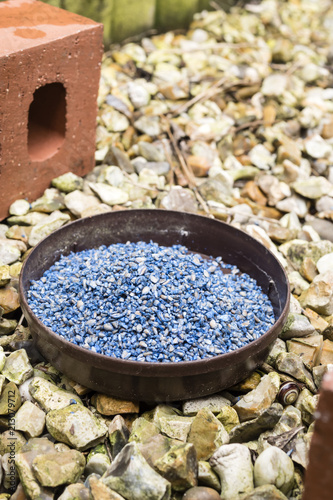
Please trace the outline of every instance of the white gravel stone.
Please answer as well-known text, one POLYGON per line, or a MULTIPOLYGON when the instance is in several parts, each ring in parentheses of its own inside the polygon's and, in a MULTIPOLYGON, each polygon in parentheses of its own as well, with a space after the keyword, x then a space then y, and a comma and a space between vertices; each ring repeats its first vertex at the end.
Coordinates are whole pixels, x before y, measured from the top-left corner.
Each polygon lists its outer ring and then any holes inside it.
POLYGON ((227 500, 233 499, 237 500, 242 494, 249 492, 254 488, 253 477, 253 468, 250 451, 247 446, 240 444, 227 444, 221 446, 213 455, 210 460, 209 463, 220 478, 221 482, 221 498, 227 500))
POLYGON ((268 448, 261 453, 257 459, 254 466, 254 481, 256 487, 267 484, 271 484, 275 486, 285 494, 288 494, 292 488, 294 481, 294 467, 293 462, 287 454, 278 447, 273 446, 268 448))
POLYGON ((24 199, 19 199, 12 203, 9 209, 10 216, 11 215, 18 215, 16 216, 26 215, 30 209, 30 205, 28 201, 24 199))

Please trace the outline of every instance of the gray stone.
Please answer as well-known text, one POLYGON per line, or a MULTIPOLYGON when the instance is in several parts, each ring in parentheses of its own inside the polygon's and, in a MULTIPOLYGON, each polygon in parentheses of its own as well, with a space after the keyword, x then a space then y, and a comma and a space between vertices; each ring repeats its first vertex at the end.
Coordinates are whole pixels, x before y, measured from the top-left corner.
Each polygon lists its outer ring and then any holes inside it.
MULTIPOLYGON (((17 411, 21 405, 21 400, 18 388, 13 382, 9 382, 4 388, 1 393, 0 400, 0 415, 7 415, 17 411), (10 405, 8 404, 10 399, 10 405)), ((0 382, 3 383, 3 378, 0 382)))
POLYGON ((157 136, 161 133, 161 129, 159 117, 155 116, 141 116, 139 119, 134 122, 134 125, 136 129, 145 134, 146 134, 151 137, 157 136))
POLYGON ((182 408, 183 414, 187 416, 193 416, 197 414, 199 410, 205 408, 209 409, 212 413, 216 415, 222 411, 225 406, 230 406, 230 401, 226 398, 220 395, 211 395, 213 396, 208 396, 200 398, 190 400, 183 403, 182 408))
POLYGON ((304 279, 298 271, 292 271, 292 272, 288 274, 288 278, 290 286, 291 292, 296 295, 300 295, 303 291, 307 290, 310 286, 308 281, 304 279))
POLYGON ((171 493, 171 484, 150 467, 140 452, 137 443, 128 443, 117 456, 103 477, 102 480, 106 485, 124 497, 128 500, 136 500, 139 498, 147 500, 169 500, 171 493))
POLYGON ((254 482, 256 487, 267 484, 271 484, 275 486, 285 494, 287 495, 292 489, 294 481, 294 467, 293 462, 287 454, 279 448, 272 446, 261 453, 254 464, 254 482))
POLYGON ((306 385, 312 392, 316 392, 316 390, 312 377, 311 373, 305 366, 303 362, 299 356, 291 352, 281 353, 278 357, 276 361, 276 368, 280 371, 289 375, 290 375, 306 385))
POLYGON ((108 184, 114 187, 120 187, 123 182, 124 182, 125 178, 123 171, 118 167, 116 166, 108 166, 104 168, 100 174, 97 179, 97 182, 100 183, 106 182, 108 184))
POLYGON ((15 428, 20 431, 24 432, 29 438, 34 437, 40 436, 43 432, 45 424, 45 413, 37 406, 29 401, 25 401, 17 412, 15 416, 15 428))
POLYGON ((65 208, 63 195, 58 191, 60 190, 53 188, 49 188, 51 189, 46 189, 42 197, 39 198, 31 204, 31 210, 44 213, 51 213, 56 210, 61 210, 65 208))
POLYGON ((12 450, 15 452, 15 456, 18 453, 26 442, 26 439, 22 433, 17 431, 13 429, 10 429, 5 431, 0 434, 0 455, 2 456, 8 453, 12 450))
POLYGON ((21 253, 20 249, 16 246, 12 244, 12 240, 10 240, 0 239, 0 265, 2 266, 14 263, 15 262, 20 258, 21 254, 21 253))
POLYGON ((283 212, 293 212, 299 217, 304 218, 308 212, 308 209, 306 201, 298 195, 294 194, 294 195, 279 201, 277 203, 275 208, 283 212))
MULTIPOLYGON (((76 484, 71 484, 65 488, 65 489, 62 494, 58 497, 58 500, 91 500, 91 497, 89 489, 82 483, 74 483, 76 484)), ((101 497, 100 500, 109 500, 109 499, 101 497)), ((95 496, 94 499, 95 500, 95 496)))
POLYGON ((281 352, 286 352, 286 345, 284 341, 279 338, 274 341, 271 350, 267 358, 266 359, 266 363, 267 363, 272 366, 275 366, 275 362, 278 356, 281 352))
POLYGON ((43 220, 47 219, 48 215, 43 213, 35 212, 31 212, 27 214, 20 216, 12 216, 7 219, 7 223, 11 226, 13 225, 32 226, 42 222, 43 220))
POLYGON ((258 417, 265 409, 269 408, 274 401, 280 386, 280 380, 279 375, 275 372, 273 372, 263 376, 258 386, 240 399, 234 407, 238 414, 241 422, 258 417))
POLYGON ((309 432, 305 434, 303 433, 299 433, 294 440, 290 444, 290 450, 287 451, 292 450, 291 459, 296 463, 300 465, 305 469, 307 468, 309 460, 309 453, 313 432, 309 432))
POLYGON ((148 440, 143 443, 140 443, 139 446, 140 451, 149 465, 154 468, 156 462, 166 454, 174 444, 180 445, 182 443, 177 440, 173 440, 161 434, 157 434, 148 440))
POLYGON ((70 221, 70 216, 57 210, 53 212, 48 217, 38 224, 34 225, 29 236, 29 245, 34 246, 54 231, 58 229, 68 222, 70 221))
POLYGON ((328 212, 333 210, 333 197, 331 196, 325 195, 321 197, 316 201, 315 205, 317 212, 328 212))
POLYGON ((239 444, 226 444, 219 448, 210 459, 210 464, 217 474, 219 475, 221 483, 221 497, 226 500, 231 499, 238 499, 242 493, 243 494, 252 491, 254 487, 253 478, 253 468, 250 451, 245 445, 239 444))
POLYGON ((84 211, 94 208, 100 205, 100 201, 97 197, 83 193, 79 190, 75 190, 65 196, 64 201, 67 208, 71 212, 77 217, 82 217, 84 211))
POLYGON ((261 92, 266 96, 279 96, 283 94, 286 90, 289 84, 289 76, 282 73, 273 73, 268 76, 264 79, 262 83, 261 92))
POLYGON ((298 181, 292 184, 293 189, 299 194, 306 198, 312 199, 316 200, 321 198, 323 196, 328 194, 333 189, 333 185, 324 177, 319 176, 319 177, 312 176, 305 180, 298 181))
POLYGON ((265 410, 256 418, 242 423, 236 426, 230 431, 229 435, 230 443, 242 443, 253 440, 257 439, 260 434, 268 429, 273 429, 279 420, 282 414, 283 408, 279 403, 273 403, 269 408, 265 410))
POLYGON ((282 413, 281 417, 273 429, 269 431, 261 433, 258 440, 258 452, 260 453, 269 446, 274 445, 283 448, 283 444, 287 442, 294 436, 289 432, 300 428, 302 424, 301 412, 294 406, 290 405, 285 407, 282 413))
POLYGON ((317 218, 312 218, 311 220, 307 222, 310 225, 314 228, 323 240, 328 240, 332 242, 333 242, 333 223, 328 220, 325 220, 317 218))
POLYGON ((104 124, 109 132, 122 132, 126 130, 130 124, 129 121, 124 114, 109 106, 107 111, 102 114, 103 125, 104 124))
POLYGON ((281 245, 279 248, 280 252, 290 261, 295 270, 299 271, 303 262, 306 257, 310 258, 316 263, 320 258, 328 253, 333 252, 333 243, 326 240, 322 240, 318 242, 309 242, 302 240, 293 240, 281 245))
POLYGON ((57 440, 75 448, 81 452, 96 445, 103 441, 107 432, 107 428, 104 422, 96 417, 89 409, 79 404, 75 404, 56 410, 51 410, 46 417, 46 424, 48 432, 57 440))
POLYGON ((166 176, 170 170, 170 165, 167 161, 151 162, 153 161, 147 162, 135 162, 135 164, 133 160, 132 164, 134 164, 137 173, 140 174, 143 169, 147 169, 150 170, 159 176, 166 176))
POLYGON ((143 157, 149 162, 162 162, 165 160, 165 156, 160 149, 155 146, 155 145, 145 141, 141 141, 138 143, 139 153, 142 157, 143 157))
POLYGON ((181 441, 186 442, 193 420, 194 419, 190 417, 174 416, 173 415, 166 417, 160 417, 160 429, 162 433, 171 438, 180 440, 181 441))
POLYGON ((214 489, 218 491, 220 491, 220 481, 218 476, 207 461, 199 461, 198 464, 198 484, 202 486, 206 486, 214 489))
POLYGON ((235 409, 229 406, 224 406, 221 411, 216 417, 223 425, 226 430, 229 434, 232 428, 239 424, 239 418, 237 413, 235 409))
POLYGON ((128 157, 128 155, 118 148, 114 146, 112 146, 109 151, 105 159, 105 163, 116 166, 120 167, 121 169, 130 174, 134 172, 134 169, 128 157))
POLYGON ((213 489, 209 487, 202 486, 199 486, 191 488, 183 495, 182 500, 220 500, 221 496, 213 489))
POLYGON ((135 81, 131 81, 127 83, 128 96, 132 103, 135 108, 140 108, 149 104, 150 100, 150 95, 148 91, 145 87, 145 86, 135 81))
POLYGON ((98 195, 101 200, 108 205, 112 206, 115 205, 122 204, 126 203, 129 199, 128 195, 126 192, 119 188, 102 183, 88 183, 93 192, 98 195))
POLYGON ((312 395, 308 389, 304 388, 295 404, 296 408, 301 412, 302 420, 309 426, 314 420, 314 414, 316 410, 318 402, 319 395, 312 395))
POLYGON ((232 187, 228 182, 224 182, 221 178, 215 177, 204 181, 205 182, 201 183, 198 189, 202 197, 207 201, 213 201, 225 204, 227 206, 232 206, 236 204, 233 198, 232 187))
POLYGON ((301 304, 304 308, 308 307, 312 309, 319 314, 328 316, 333 314, 333 270, 329 270, 316 276, 308 289, 302 293, 299 300, 301 304))
POLYGON ((286 340, 297 337, 298 338, 305 337, 314 333, 315 329, 310 322, 307 317, 301 314, 295 314, 289 313, 287 321, 280 335, 280 339, 286 340))
MULTIPOLYGON (((2 371, 4 367, 6 362, 6 357, 3 349, 0 345, 0 372, 2 371)), ((1 395, 1 391, 0 393, 1 395)))
POLYGON ((110 460, 107 455, 106 455, 102 453, 99 453, 95 454, 89 459, 87 464, 85 468, 85 475, 87 476, 91 474, 97 474, 101 476, 105 473, 107 469, 110 465, 111 464, 110 460))
POLYGON ((160 202, 160 208, 169 210, 173 210, 182 211, 190 213, 196 213, 198 209, 198 205, 194 193, 189 189, 183 188, 180 186, 172 186, 168 194, 163 197, 160 202))
POLYGON ((286 496, 278 489, 273 485, 266 484, 258 487, 248 494, 246 494, 239 499, 241 500, 288 500, 286 496))
POLYGON ((15 463, 23 489, 27 497, 35 500, 39 499, 44 500, 50 498, 50 490, 42 488, 36 479, 32 467, 33 460, 39 455, 43 456, 45 454, 55 452, 54 444, 45 438, 32 438, 22 448, 20 452, 16 456, 15 463))

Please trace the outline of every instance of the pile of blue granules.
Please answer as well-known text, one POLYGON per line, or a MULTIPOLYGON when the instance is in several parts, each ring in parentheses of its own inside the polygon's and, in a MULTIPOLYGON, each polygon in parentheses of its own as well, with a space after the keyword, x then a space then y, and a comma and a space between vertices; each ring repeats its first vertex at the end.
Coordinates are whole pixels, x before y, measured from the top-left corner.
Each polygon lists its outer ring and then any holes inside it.
POLYGON ((165 247, 152 242, 125 243, 63 255, 38 281, 32 281, 28 296, 29 306, 43 324, 68 341, 97 353, 125 360, 148 362, 180 362, 210 358, 239 348, 260 337, 273 325, 275 320, 272 306, 268 298, 254 280, 234 266, 223 263, 221 257, 204 258, 180 245, 165 247))

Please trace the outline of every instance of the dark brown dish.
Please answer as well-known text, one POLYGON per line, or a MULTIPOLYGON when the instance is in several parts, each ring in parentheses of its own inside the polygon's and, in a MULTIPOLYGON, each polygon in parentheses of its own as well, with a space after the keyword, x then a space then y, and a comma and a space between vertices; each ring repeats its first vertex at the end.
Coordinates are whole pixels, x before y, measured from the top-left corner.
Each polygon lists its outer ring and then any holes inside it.
POLYGON ((153 402, 195 398, 217 392, 239 382, 265 360, 272 344, 281 331, 289 310, 289 285, 285 272, 275 256, 257 241, 245 233, 225 223, 197 215, 161 210, 126 210, 102 214, 78 220, 54 232, 35 247, 25 261, 20 278, 20 292, 22 308, 30 328, 37 347, 43 356, 58 369, 74 380, 94 390, 123 398, 153 402), (32 312, 26 299, 31 280, 39 279, 48 268, 64 254, 110 244, 151 240, 161 245, 170 246, 177 243, 184 245, 191 251, 206 255, 221 256, 225 262, 235 265, 255 279, 269 297, 274 309, 276 322, 262 337, 235 351, 199 361, 168 363, 137 362, 111 358, 74 345, 54 333, 40 322, 32 312))

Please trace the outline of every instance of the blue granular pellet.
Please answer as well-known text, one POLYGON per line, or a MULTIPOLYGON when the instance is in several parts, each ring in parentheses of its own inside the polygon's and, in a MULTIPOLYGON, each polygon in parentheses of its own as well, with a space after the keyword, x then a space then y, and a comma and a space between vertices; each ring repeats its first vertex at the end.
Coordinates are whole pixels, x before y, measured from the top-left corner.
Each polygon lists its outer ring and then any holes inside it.
POLYGON ((147 362, 180 362, 210 358, 240 348, 264 334, 275 322, 273 308, 267 296, 253 279, 235 266, 224 263, 220 257, 205 257, 189 251, 185 246, 177 245, 165 247, 152 242, 126 242, 83 251, 63 256, 37 281, 32 281, 28 295, 28 303, 34 314, 51 330, 72 343, 98 353, 119 359, 147 362))

